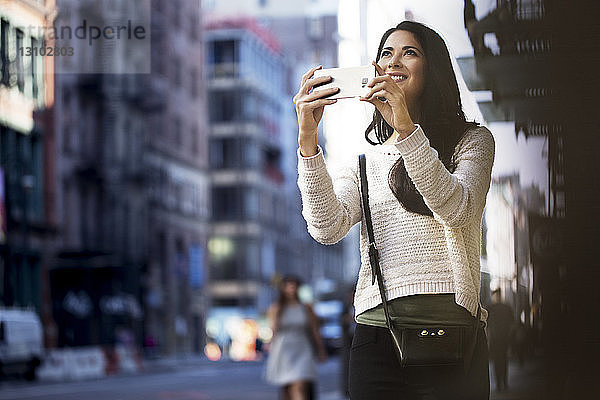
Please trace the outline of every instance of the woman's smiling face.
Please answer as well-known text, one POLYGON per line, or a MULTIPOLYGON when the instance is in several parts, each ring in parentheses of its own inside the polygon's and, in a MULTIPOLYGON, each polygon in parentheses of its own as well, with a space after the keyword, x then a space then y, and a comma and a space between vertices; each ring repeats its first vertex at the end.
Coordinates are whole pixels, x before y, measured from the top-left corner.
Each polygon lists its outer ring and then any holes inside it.
POLYGON ((426 59, 421 45, 416 38, 413 33, 402 30, 396 30, 387 38, 383 46, 379 59, 377 63, 384 71, 388 75, 403 89, 408 107, 414 119, 419 117, 412 112, 418 112, 420 99, 425 86, 426 59))

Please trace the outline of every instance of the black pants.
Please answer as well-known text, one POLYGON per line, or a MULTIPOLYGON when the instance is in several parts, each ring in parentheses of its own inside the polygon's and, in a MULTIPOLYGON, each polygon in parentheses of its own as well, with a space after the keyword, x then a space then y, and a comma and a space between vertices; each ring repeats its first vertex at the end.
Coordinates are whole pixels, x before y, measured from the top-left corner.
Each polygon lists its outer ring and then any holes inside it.
POLYGON ((406 399, 435 400, 488 400, 490 392, 487 339, 483 327, 478 333, 473 357, 469 371, 465 374, 464 367, 414 367, 402 368, 395 356, 391 335, 386 328, 357 324, 350 354, 349 377, 350 396, 352 400, 402 400, 406 399))

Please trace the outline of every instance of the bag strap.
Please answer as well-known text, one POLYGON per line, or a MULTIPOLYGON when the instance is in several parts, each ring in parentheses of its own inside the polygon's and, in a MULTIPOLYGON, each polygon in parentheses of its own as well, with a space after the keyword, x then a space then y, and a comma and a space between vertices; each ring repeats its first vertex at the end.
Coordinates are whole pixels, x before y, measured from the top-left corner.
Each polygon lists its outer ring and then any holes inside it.
MULTIPOLYGON (((359 154, 359 167, 361 186, 360 184, 363 209, 365 215, 366 225, 369 243, 369 257, 372 273, 372 284, 377 280, 380 294, 382 301, 386 322, 388 329, 392 330, 392 323, 389 311, 387 297, 385 291, 382 274, 379 261, 379 253, 376 246, 368 197, 368 183, 366 173, 366 159, 365 154, 359 154)), ((467 359, 470 361, 476 344, 481 313, 481 305, 478 301, 478 306, 476 319, 474 323, 474 337, 472 341, 467 359)), ((399 347, 397 351, 402 351, 399 347)), ((467 363, 464 368, 468 368, 467 363)))
POLYGON ((372 284, 374 284, 376 279, 378 281, 379 291, 382 301, 387 327, 392 330, 392 324, 389 312, 387 299, 381 270, 379 260, 379 253, 376 246, 375 241, 371 215, 368 196, 368 183, 366 173, 366 159, 365 154, 359 154, 359 165, 361 184, 361 190, 363 209, 365 217, 369 243, 369 257, 372 273, 372 284))

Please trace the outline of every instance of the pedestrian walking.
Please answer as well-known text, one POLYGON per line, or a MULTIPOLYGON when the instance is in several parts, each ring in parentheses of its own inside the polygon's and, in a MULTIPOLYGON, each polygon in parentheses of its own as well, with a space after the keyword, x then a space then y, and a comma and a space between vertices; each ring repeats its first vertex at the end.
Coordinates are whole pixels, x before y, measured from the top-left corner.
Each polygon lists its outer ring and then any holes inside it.
POLYGON ((508 354, 514 329, 514 314, 512 309, 509 305, 502 302, 501 289, 497 289, 492 292, 492 304, 488 306, 488 332, 490 356, 492 362, 496 384, 496 390, 500 391, 508 389, 508 354))
POLYGON ((327 358, 325 349, 320 335, 318 319, 311 306, 300 302, 298 294, 301 279, 291 276, 283 277, 278 301, 269 307, 268 316, 273 332, 273 337, 266 366, 266 380, 270 383, 281 387, 281 400, 310 400, 314 398, 314 383, 317 379, 316 366, 316 360, 323 361, 327 358))
POLYGON ((350 355, 349 390, 352 399, 489 399, 488 351, 484 323, 488 313, 479 306, 481 219, 490 183, 495 141, 487 128, 466 120, 448 50, 443 40, 434 30, 420 23, 405 21, 385 32, 380 42, 374 64, 377 74, 368 84, 369 92, 360 99, 375 106, 373 120, 365 130, 365 138, 373 146, 360 161, 330 170, 317 143, 317 128, 325 107, 337 101, 326 98, 338 92, 336 88, 324 89, 317 86, 330 81, 331 77, 313 77, 319 66, 310 69, 303 77, 294 100, 299 124, 298 181, 303 203, 303 212, 310 234, 320 243, 331 244, 340 241, 356 223, 361 222, 361 264, 354 299, 356 326, 350 355))

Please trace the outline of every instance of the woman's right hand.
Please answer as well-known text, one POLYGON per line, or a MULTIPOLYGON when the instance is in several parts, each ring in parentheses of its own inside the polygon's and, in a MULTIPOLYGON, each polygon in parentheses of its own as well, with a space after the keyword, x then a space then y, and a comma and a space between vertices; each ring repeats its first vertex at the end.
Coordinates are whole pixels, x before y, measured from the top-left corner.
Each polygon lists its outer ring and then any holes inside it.
POLYGON ((334 88, 319 90, 311 90, 317 85, 329 82, 332 78, 328 76, 313 78, 314 72, 323 66, 318 66, 312 68, 303 75, 299 91, 293 98, 298 118, 299 133, 298 140, 300 151, 303 156, 311 156, 317 154, 317 127, 322 117, 325 105, 333 104, 338 100, 329 99, 325 98, 338 92, 340 88, 334 88))

